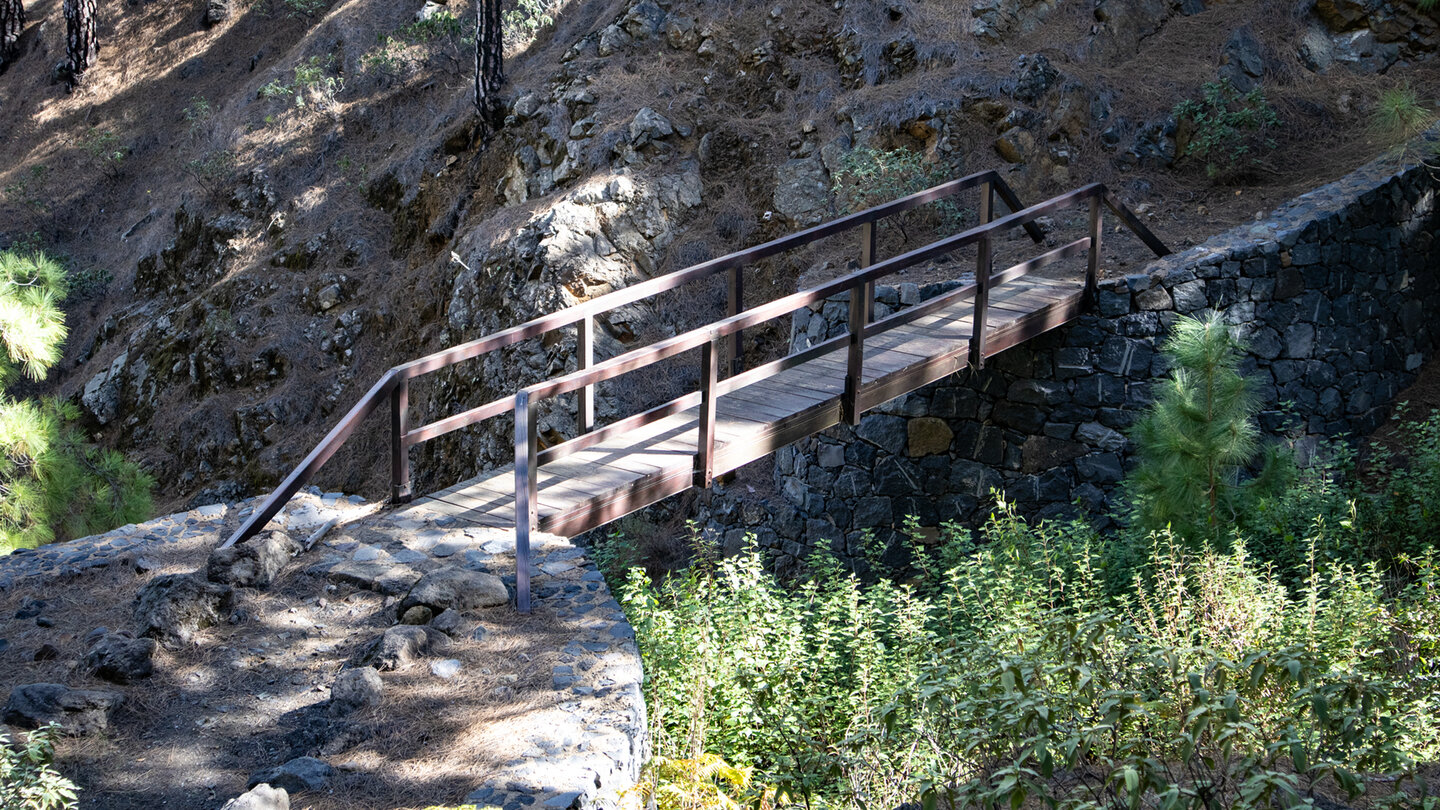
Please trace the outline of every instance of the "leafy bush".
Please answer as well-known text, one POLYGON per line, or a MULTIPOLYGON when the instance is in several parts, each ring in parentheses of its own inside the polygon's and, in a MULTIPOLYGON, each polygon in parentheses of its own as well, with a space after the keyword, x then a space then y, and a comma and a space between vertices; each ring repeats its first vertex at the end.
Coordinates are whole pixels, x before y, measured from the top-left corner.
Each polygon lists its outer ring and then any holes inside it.
POLYGON ((115 132, 92 126, 82 138, 79 143, 93 164, 111 178, 118 177, 123 164, 129 153, 129 147, 122 145, 118 136, 115 132))
POLYGON ((261 99, 282 100, 293 98, 293 106, 302 111, 308 106, 320 109, 329 109, 335 107, 337 94, 344 89, 344 81, 342 77, 331 74, 335 61, 333 56, 324 58, 313 56, 307 60, 297 63, 292 70, 293 80, 288 83, 276 78, 260 88, 257 94, 261 99))
POLYGON ((30 732, 24 744, 13 744, 6 735, 0 734, 0 806, 9 810, 68 810, 77 806, 78 787, 53 769, 54 742, 59 726, 52 725, 30 732))
POLYGON ((1217 182, 1233 182, 1249 178, 1264 166, 1263 155, 1276 147, 1273 135, 1281 121, 1259 86, 1242 95, 1226 78, 1219 81, 1203 85, 1200 99, 1187 99, 1176 105, 1173 111, 1175 117, 1190 127, 1189 139, 1182 139, 1181 157, 1194 157, 1204 162, 1207 175, 1217 182))
POLYGON ((222 194, 234 180, 238 158, 233 150, 215 150, 187 163, 185 169, 187 174, 196 180, 204 191, 212 196, 222 194))
MULTIPOLYGON (((839 167, 832 173, 832 191, 841 214, 850 214, 921 191, 954 178, 951 168, 940 163, 927 161, 921 153, 906 149, 886 151, 860 145, 841 156, 839 167)), ((912 223, 923 229, 936 228, 946 230, 946 235, 959 231, 970 216, 952 197, 883 221, 888 224, 893 223, 910 239, 904 225, 912 223)))
POLYGON ((554 23, 553 13, 559 6, 558 0, 517 0, 516 7, 502 12, 503 40, 509 48, 520 48, 529 44, 543 28, 554 23))
POLYGON ((1324 561, 1311 549, 1299 588, 1288 589, 1269 564, 1250 558, 1243 542, 1197 550, 1170 533, 1155 534, 1141 574, 1115 599, 1100 585, 1109 548, 1085 525, 1026 524, 1004 505, 980 533, 982 542, 934 555, 924 591, 884 580, 867 587, 822 555, 811 560, 812 576, 791 590, 767 574, 757 549, 656 583, 636 570, 620 591, 645 659, 646 693, 657 756, 687 760, 705 754, 754 771, 755 779, 775 786, 780 802, 884 808, 918 800, 924 807, 1018 807, 1028 801, 1059 807, 1302 807, 1316 791, 1397 806, 1435 808, 1415 774, 1416 759, 1435 756, 1440 730, 1429 719, 1440 695, 1435 673, 1437 581, 1431 557, 1414 583, 1392 600, 1377 570, 1324 561), (961 562, 941 572, 932 566, 942 553, 961 562))

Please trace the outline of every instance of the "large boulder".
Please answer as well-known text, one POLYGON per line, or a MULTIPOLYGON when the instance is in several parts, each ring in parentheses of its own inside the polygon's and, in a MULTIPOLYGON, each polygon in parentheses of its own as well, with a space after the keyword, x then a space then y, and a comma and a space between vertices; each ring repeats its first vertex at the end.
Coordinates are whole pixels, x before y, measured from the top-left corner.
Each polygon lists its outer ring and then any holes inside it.
POLYGON ((85 665, 102 678, 117 683, 124 684, 149 677, 153 672, 153 657, 157 644, 155 640, 148 638, 136 639, 126 633, 106 633, 94 644, 85 657, 85 665))
POLYGON ((221 810, 289 810, 290 806, 287 790, 262 783, 255 786, 246 793, 231 799, 222 806, 221 810))
POLYGON ((334 768, 324 761, 311 757, 301 757, 289 761, 280 766, 262 771, 254 775, 248 783, 251 788, 264 784, 290 792, 299 792, 306 791, 319 792, 325 789, 334 773, 334 768))
POLYGON ((333 716, 342 716, 359 710, 371 708, 379 705, 383 698, 384 685, 375 667, 363 667, 344 671, 337 678, 331 690, 331 699, 328 711, 333 716))
POLYGON ((790 160, 780 166, 777 172, 777 186, 773 196, 773 203, 776 211, 790 221, 802 226, 815 225, 822 221, 828 213, 831 189, 829 174, 819 156, 790 160))
POLYGON ((442 633, 429 627, 406 625, 399 625, 388 629, 374 645, 368 659, 377 671, 391 671, 405 668, 420 656, 428 655, 432 650, 444 649, 450 645, 450 639, 442 633))
POLYGON ((75 690, 61 684, 47 683, 35 683, 15 687, 0 713, 0 721, 17 727, 33 729, 53 722, 59 724, 67 734, 86 735, 106 730, 113 712, 123 704, 124 696, 116 692, 100 690, 75 690))
POLYGON ((267 588, 286 563, 300 551, 300 544, 283 532, 273 530, 258 538, 226 548, 219 548, 212 552, 207 562, 206 575, 211 582, 247 587, 267 588))
POLYGON ((218 622, 229 612, 233 602, 233 591, 229 586, 206 581, 193 574, 174 574, 157 577, 142 587, 135 600, 134 616, 144 636, 155 638, 169 649, 175 649, 190 643, 195 633, 218 622))
POLYGON ((460 611, 505 605, 509 600, 509 593, 500 578, 492 574, 468 570, 454 566, 448 566, 427 573, 414 585, 401 603, 399 610, 401 616, 412 607, 423 606, 430 609, 432 614, 439 614, 448 609, 460 611))

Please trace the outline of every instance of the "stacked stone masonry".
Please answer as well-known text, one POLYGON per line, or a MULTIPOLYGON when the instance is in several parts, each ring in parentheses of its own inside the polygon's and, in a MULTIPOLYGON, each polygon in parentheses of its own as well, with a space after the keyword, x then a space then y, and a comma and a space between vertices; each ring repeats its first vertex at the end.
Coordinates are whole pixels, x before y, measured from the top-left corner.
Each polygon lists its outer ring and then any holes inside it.
MULTIPOLYGON (((762 509, 731 504, 723 494, 709 502, 708 523, 732 549, 751 531, 784 569, 819 544, 856 558, 865 531, 887 546, 911 515, 925 528, 949 521, 972 525, 987 516, 996 489, 1030 518, 1055 518, 1083 511, 1104 521, 1133 454, 1126 432, 1151 402, 1151 385, 1168 374, 1159 346, 1177 316, 1217 312, 1237 327, 1250 346, 1242 365, 1264 406, 1259 420, 1265 432, 1296 437, 1302 456, 1322 437, 1365 435, 1384 422, 1395 399, 1440 342, 1440 330, 1431 318, 1440 308, 1440 211, 1435 207, 1440 174, 1425 165, 1401 168, 1393 160, 1376 162, 1292 201, 1264 222, 1238 227, 1191 249, 1151 263, 1140 273, 1102 280, 1089 314, 994 357, 981 372, 967 369, 867 413, 857 428, 840 426, 780 450, 775 460, 776 495, 762 509)), ((844 332, 847 305, 838 298, 792 319, 792 345, 796 350, 844 332)), ((879 288, 882 315, 954 286, 879 288)), ((1423 143, 1432 150, 1438 135, 1431 131, 1423 143)))

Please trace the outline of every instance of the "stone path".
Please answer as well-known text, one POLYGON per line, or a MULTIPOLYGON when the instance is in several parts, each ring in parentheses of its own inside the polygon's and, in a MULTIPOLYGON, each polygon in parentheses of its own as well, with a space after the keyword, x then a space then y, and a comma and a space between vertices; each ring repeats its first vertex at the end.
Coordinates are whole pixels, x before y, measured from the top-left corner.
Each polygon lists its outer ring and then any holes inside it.
MULTIPOLYGON (((496 737, 512 741, 513 754, 478 784, 467 800, 482 807, 523 808, 607 808, 616 806, 618 792, 634 784, 649 749, 641 685, 642 674, 633 631, 597 569, 579 548, 559 536, 538 535, 532 543, 533 608, 564 640, 549 669, 551 697, 538 702, 528 694, 527 710, 504 722, 514 728, 493 729, 496 737)), ((498 575, 513 590, 515 557, 512 531, 470 527, 418 505, 388 512, 359 498, 311 491, 296 497, 275 522, 300 541, 332 519, 339 522, 303 560, 308 575, 399 596, 425 572, 451 566, 498 575)), ((203 534, 218 538, 259 504, 256 499, 231 505, 217 504, 120 528, 106 534, 0 557, 0 589, 10 589, 118 563, 148 570, 147 551, 203 534)), ((481 613, 475 639, 490 632, 481 613)))

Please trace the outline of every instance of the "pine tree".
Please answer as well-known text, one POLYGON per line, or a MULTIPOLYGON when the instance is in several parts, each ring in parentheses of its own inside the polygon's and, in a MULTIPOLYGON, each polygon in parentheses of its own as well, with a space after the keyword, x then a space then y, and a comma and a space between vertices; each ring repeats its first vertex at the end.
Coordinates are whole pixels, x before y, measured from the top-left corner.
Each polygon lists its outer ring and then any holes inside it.
POLYGON ((0 0, 0 66, 4 65, 14 57, 18 40, 26 20, 23 0, 0 0))
POLYGON ((64 0, 63 13, 66 23, 68 65, 70 74, 69 81, 71 88, 78 87, 83 81, 85 72, 98 60, 98 39, 96 31, 97 0, 64 0))
MULTIPOLYGON (((36 400, 18 400, 6 390, 0 394, 0 551, 89 535, 149 516, 153 479, 118 453, 87 445, 76 423, 80 415, 74 404, 49 397, 36 400)), ((67 291, 63 267, 40 254, 26 255, 0 251, 0 383, 0 389, 7 389, 22 376, 39 381, 61 357, 66 328, 59 306, 67 291)))
POLYGON ((1262 448, 1254 418, 1260 407, 1245 378, 1238 372, 1243 346, 1217 314, 1206 319, 1180 318, 1162 348, 1173 366, 1170 378, 1159 385, 1158 396, 1146 416, 1136 424, 1131 437, 1137 445, 1139 464, 1127 481, 1140 527, 1154 531, 1170 526, 1186 537, 1214 537, 1237 518, 1249 498, 1280 485, 1280 457, 1270 452, 1262 474, 1248 483, 1240 482, 1241 471, 1256 459, 1262 448))
POLYGON ((475 63, 475 104, 480 117, 483 135, 488 136, 501 115, 501 102, 500 89, 504 82, 503 63, 503 30, 500 0, 476 0, 477 17, 475 63))

